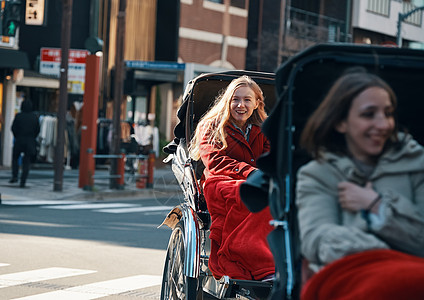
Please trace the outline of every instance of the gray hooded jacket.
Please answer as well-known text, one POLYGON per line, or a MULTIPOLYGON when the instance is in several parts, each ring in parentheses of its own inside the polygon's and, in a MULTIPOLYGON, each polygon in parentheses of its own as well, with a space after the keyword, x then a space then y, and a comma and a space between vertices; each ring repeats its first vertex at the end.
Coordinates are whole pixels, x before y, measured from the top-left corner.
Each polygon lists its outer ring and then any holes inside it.
POLYGON ((389 248, 419 256, 424 257, 424 148, 408 135, 399 134, 400 140, 404 139, 404 144, 400 149, 390 148, 383 154, 373 172, 368 180, 358 169, 350 158, 325 152, 321 161, 314 160, 302 167, 298 173, 296 202, 298 210, 302 254, 313 264, 314 270, 346 255, 372 249, 389 248), (364 186, 367 180, 371 181, 374 189, 382 195, 382 200, 380 210, 382 217, 382 223, 369 229, 365 219, 360 212, 354 213, 341 209, 338 200, 338 183, 342 181, 348 181, 364 186))

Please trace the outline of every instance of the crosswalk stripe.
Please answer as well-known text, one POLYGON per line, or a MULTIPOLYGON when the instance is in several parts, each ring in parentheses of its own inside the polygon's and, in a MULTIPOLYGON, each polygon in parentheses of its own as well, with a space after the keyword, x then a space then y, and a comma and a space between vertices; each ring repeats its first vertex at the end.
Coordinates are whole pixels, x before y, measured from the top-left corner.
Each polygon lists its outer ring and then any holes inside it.
POLYGON ((73 227, 73 225, 61 224, 56 223, 38 222, 21 221, 13 220, 0 220, 0 224, 4 224, 23 225, 31 226, 50 227, 65 228, 69 228, 73 227))
POLYGON ((72 300, 76 299, 81 300, 86 300, 95 299, 139 289, 155 286, 161 284, 161 276, 145 275, 138 275, 129 277, 116 279, 79 286, 74 287, 62 290, 19 298, 15 298, 15 300, 55 300, 59 299, 64 300, 72 300))
POLYGON ((2 200, 2 205, 6 205, 23 206, 28 205, 26 206, 33 205, 51 205, 62 204, 60 205, 69 204, 74 204, 81 203, 80 201, 70 200, 32 200, 18 199, 15 199, 11 200, 2 200))
POLYGON ((138 206, 137 204, 121 203, 82 203, 84 204, 65 205, 45 206, 40 206, 43 208, 55 209, 68 210, 89 209, 99 209, 106 208, 127 207, 133 207, 138 206))
POLYGON ((108 209, 102 209, 96 210, 97 212, 112 213, 124 213, 141 212, 145 212, 164 211, 169 211, 175 207, 173 206, 156 206, 144 207, 139 206, 139 207, 124 208, 108 209))
POLYGON ((4 288, 33 282, 37 282, 71 276, 83 275, 97 272, 97 271, 77 269, 64 268, 56 267, 47 268, 29 271, 0 275, 0 288, 4 288))

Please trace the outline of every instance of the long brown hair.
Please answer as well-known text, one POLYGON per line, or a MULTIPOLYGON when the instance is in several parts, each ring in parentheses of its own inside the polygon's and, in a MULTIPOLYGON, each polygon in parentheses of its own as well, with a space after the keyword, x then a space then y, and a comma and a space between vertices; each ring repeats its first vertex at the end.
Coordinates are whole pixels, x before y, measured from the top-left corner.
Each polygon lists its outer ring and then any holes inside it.
MULTIPOLYGON (((379 87, 388 92, 392 106, 396 109, 397 101, 395 94, 391 87, 383 80, 377 76, 363 71, 349 72, 339 78, 333 85, 322 102, 308 120, 301 135, 300 141, 300 145, 310 153, 315 158, 320 158, 320 151, 326 151, 347 154, 347 148, 344 135, 336 131, 336 126, 346 119, 353 101, 361 92, 371 87, 379 87)), ((389 142, 397 141, 397 123, 395 119, 395 129, 389 142)))
POLYGON ((215 102, 211 109, 202 117, 198 124, 193 138, 190 144, 189 148, 191 156, 195 159, 200 159, 200 143, 206 135, 209 143, 221 150, 226 149, 227 147, 225 128, 229 121, 231 116, 230 109, 230 105, 235 91, 240 87, 245 86, 251 88, 255 95, 258 106, 247 121, 248 123, 260 126, 266 118, 267 115, 264 109, 264 98, 262 90, 257 83, 248 76, 244 75, 231 81, 223 93, 220 94, 215 100, 215 102))

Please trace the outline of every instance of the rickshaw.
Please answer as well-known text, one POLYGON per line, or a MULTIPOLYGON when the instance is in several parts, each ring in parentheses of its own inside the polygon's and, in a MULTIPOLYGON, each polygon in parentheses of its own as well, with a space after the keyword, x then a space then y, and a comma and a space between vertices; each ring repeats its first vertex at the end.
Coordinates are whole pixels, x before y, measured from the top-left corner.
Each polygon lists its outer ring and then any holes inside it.
POLYGON ((301 288, 302 258, 299 249, 300 245, 298 235, 297 214, 294 202, 297 169, 311 159, 299 146, 300 135, 308 118, 323 99, 332 84, 347 68, 362 67, 371 73, 377 74, 392 87, 398 98, 397 116, 401 130, 408 130, 420 144, 424 144, 424 128, 422 124, 424 108, 424 51, 371 45, 335 44, 319 44, 300 53, 281 65, 276 72, 276 84, 277 103, 263 125, 262 130, 271 142, 271 151, 258 159, 257 163, 260 170, 254 178, 248 178, 241 190, 241 196, 244 202, 251 202, 267 195, 275 229, 268 238, 276 265, 276 278, 269 299, 298 299, 301 288))
POLYGON ((171 164, 172 170, 184 194, 184 201, 170 212, 163 223, 172 229, 166 256, 161 293, 161 299, 202 299, 203 295, 208 295, 220 299, 236 298, 245 299, 266 299, 273 283, 249 280, 237 280, 224 276, 218 280, 213 277, 208 267, 208 260, 210 253, 209 231, 211 220, 203 194, 202 188, 199 183, 204 167, 201 161, 196 161, 190 158, 188 151, 188 144, 191 139, 198 122, 214 101, 220 91, 224 90, 231 81, 243 75, 248 75, 262 88, 265 99, 265 107, 268 113, 275 103, 275 97, 274 74, 237 70, 199 75, 188 83, 183 96, 183 102, 178 111, 179 122, 174 130, 175 139, 163 149, 169 155, 164 161, 171 164))
MULTIPOLYGON (((424 51, 372 45, 334 44, 318 44, 307 49, 283 63, 277 70, 270 86, 276 86, 274 91, 267 86, 264 90, 272 109, 263 125, 262 130, 271 142, 271 151, 257 159, 259 170, 241 186, 240 193, 244 202, 252 204, 261 199, 266 199, 270 207, 274 229, 268 236, 268 241, 275 260, 276 272, 272 287, 261 282, 240 281, 225 277, 216 281, 207 269, 208 250, 208 228, 210 220, 198 181, 202 172, 202 165, 188 157, 187 143, 201 115, 207 110, 208 104, 202 104, 195 99, 203 99, 207 102, 214 98, 220 88, 225 87, 229 82, 222 82, 220 87, 211 91, 208 84, 204 89, 202 83, 209 84, 209 78, 216 78, 218 83, 225 74, 209 74, 195 79, 187 87, 182 105, 178 113, 180 122, 175 131, 176 138, 166 149, 171 155, 168 159, 185 195, 185 201, 170 212, 164 222, 173 229, 168 248, 163 276, 161 299, 195 299, 207 295, 211 295, 219 299, 231 298, 258 299, 299 299, 302 283, 302 259, 298 234, 297 213, 294 203, 294 195, 297 169, 311 159, 299 146, 299 138, 306 121, 322 100, 332 84, 347 68, 359 66, 383 78, 394 90, 398 98, 397 117, 401 126, 409 131, 419 143, 424 144, 424 127, 421 123, 424 103, 421 99, 424 94, 424 51)), ((237 72, 230 76, 245 74, 237 72)))

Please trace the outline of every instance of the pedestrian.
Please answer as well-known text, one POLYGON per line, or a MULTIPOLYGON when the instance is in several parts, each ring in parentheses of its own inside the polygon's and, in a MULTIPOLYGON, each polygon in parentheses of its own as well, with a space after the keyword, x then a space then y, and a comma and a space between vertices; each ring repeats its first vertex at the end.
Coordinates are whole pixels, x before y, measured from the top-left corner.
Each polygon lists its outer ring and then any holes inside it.
POLYGON ((261 88, 249 76, 241 76, 230 83, 222 94, 218 96, 214 104, 199 122, 190 146, 191 156, 196 160, 201 159, 205 167, 201 181, 207 205, 212 221, 210 230, 211 250, 208 266, 214 277, 218 279, 225 275, 233 279, 256 280, 271 279, 275 271, 274 261, 266 237, 273 229, 269 223, 271 215, 268 207, 257 213, 251 213, 241 200, 239 190, 240 186, 252 172, 257 171, 256 160, 261 154, 270 150, 269 142, 261 131, 260 126, 267 116, 264 110, 264 98, 261 88))
POLYGON ((32 111, 32 103, 28 98, 21 103, 21 111, 16 115, 11 128, 14 137, 14 141, 12 159, 12 177, 9 182, 14 183, 18 181, 19 165, 19 158, 23 152, 22 165, 22 172, 20 180, 20 187, 25 187, 26 181, 29 171, 31 162, 35 161, 36 155, 36 139, 40 131, 39 121, 37 116, 32 111))
POLYGON ((335 82, 323 101, 309 119, 301 135, 301 144, 315 159, 299 169, 297 181, 296 196, 302 253, 315 273, 302 288, 302 299, 424 299, 424 209, 424 149, 408 134, 398 132, 398 125, 395 116, 397 102, 395 94, 389 85, 379 77, 357 69, 355 72, 347 72, 335 82))

